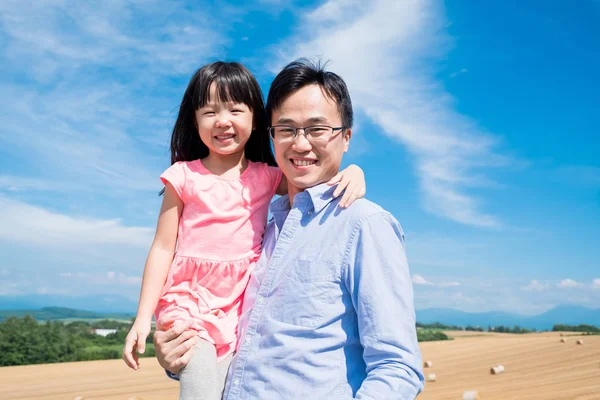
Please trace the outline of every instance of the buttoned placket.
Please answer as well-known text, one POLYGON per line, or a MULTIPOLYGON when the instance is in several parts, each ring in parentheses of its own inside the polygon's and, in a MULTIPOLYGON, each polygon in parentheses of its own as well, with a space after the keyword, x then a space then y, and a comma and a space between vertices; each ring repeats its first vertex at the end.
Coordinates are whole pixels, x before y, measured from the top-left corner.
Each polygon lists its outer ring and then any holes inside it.
POLYGON ((296 194, 296 205, 289 212, 280 231, 277 225, 277 217, 275 217, 275 232, 277 240, 272 254, 265 271, 264 277, 259 290, 255 304, 253 307, 245 334, 245 340, 239 345, 237 359, 238 363, 234 366, 235 372, 232 378, 232 385, 228 393, 227 398, 235 399, 240 398, 240 384, 243 380, 244 376, 245 365, 251 348, 252 339, 256 334, 259 322, 262 318, 267 304, 267 295, 271 290, 272 283, 277 271, 276 264, 289 250, 293 244, 293 240, 304 214, 310 216, 313 214, 311 201, 307 192, 296 194))

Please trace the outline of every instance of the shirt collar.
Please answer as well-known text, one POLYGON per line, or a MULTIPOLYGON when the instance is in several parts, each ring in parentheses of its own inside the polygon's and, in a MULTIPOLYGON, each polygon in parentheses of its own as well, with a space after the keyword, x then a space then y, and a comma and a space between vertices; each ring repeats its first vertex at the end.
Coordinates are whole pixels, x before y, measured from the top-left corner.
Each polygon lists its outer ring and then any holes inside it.
MULTIPOLYGON (((311 209, 316 213, 318 213, 334 200, 333 193, 338 184, 330 186, 326 183, 322 183, 297 194, 295 202, 299 206, 307 202, 310 204, 306 211, 311 209)), ((285 195, 276 200, 271 204, 270 209, 272 213, 284 212, 288 212, 290 209, 289 195, 285 195)))

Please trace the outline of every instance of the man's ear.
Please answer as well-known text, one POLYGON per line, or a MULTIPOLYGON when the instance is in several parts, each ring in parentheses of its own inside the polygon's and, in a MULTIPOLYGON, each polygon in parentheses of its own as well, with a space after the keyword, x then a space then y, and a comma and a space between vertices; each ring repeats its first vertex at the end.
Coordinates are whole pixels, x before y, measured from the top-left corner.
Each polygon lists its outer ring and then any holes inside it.
POLYGON ((352 130, 351 128, 347 128, 343 133, 344 147, 344 152, 347 152, 349 147, 350 140, 352 135, 352 130))

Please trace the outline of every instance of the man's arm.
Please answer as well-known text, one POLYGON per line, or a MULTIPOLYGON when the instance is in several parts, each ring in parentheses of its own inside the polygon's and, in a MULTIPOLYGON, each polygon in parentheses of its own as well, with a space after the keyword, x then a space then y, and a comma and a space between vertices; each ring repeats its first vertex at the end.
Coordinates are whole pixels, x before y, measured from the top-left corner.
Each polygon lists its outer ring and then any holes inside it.
POLYGON ((381 212, 365 218, 355 232, 354 243, 348 255, 346 281, 357 316, 359 334, 364 351, 363 357, 366 364, 367 376, 356 396, 358 400, 375 399, 379 400, 394 399, 413 400, 423 388, 424 379, 422 371, 421 356, 417 341, 416 333, 412 283, 405 254, 403 232, 397 221, 388 212, 381 212))

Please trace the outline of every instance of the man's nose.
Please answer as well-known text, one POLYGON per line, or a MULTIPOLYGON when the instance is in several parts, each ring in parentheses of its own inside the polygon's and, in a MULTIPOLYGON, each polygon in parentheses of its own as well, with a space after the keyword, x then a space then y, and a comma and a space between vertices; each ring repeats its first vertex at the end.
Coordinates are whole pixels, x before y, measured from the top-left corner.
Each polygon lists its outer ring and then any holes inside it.
POLYGON ((297 135, 294 139, 293 144, 293 149, 298 152, 306 152, 312 150, 312 145, 308 139, 306 137, 303 131, 298 131, 297 135))

